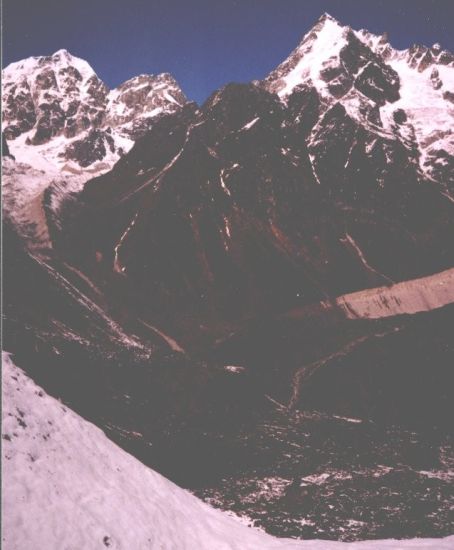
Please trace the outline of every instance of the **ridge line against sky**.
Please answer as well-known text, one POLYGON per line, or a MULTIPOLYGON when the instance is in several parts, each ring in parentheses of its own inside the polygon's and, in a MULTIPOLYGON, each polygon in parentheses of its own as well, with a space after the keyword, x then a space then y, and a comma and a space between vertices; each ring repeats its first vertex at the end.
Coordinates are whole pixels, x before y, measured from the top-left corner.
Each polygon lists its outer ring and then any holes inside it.
POLYGON ((365 28, 377 35, 388 31, 390 42, 395 48, 404 49, 415 43, 429 45, 438 42, 446 49, 454 51, 452 24, 454 17, 454 0, 190 0, 53 0, 3 0, 3 67, 12 62, 31 56, 49 55, 60 49, 66 49, 72 54, 87 60, 101 79, 112 89, 137 74, 169 72, 175 77, 188 98, 201 103, 214 91, 229 82, 247 82, 264 77, 289 55, 323 12, 327 12, 344 24, 356 29, 365 28))

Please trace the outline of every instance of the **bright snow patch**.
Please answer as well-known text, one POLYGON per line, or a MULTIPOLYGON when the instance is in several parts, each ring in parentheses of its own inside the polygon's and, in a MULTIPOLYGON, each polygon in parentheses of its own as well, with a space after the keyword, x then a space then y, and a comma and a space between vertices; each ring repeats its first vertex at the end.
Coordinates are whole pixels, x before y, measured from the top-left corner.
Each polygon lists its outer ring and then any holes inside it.
POLYGON ((345 417, 346 416, 333 415, 333 418, 339 419, 347 422, 354 423, 361 423, 364 421, 362 420, 357 418, 345 417))
POLYGON ((261 117, 257 117, 255 118, 246 124, 240 129, 242 130, 246 130, 251 128, 260 118, 261 117))
POLYGON ((232 365, 228 365, 223 368, 226 370, 226 371, 237 374, 241 373, 245 371, 245 368, 241 366, 232 365))

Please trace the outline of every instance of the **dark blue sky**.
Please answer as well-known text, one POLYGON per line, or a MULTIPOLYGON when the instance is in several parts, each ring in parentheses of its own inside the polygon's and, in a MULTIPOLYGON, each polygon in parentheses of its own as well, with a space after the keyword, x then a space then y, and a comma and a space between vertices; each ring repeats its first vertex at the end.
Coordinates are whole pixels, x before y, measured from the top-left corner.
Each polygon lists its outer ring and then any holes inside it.
POLYGON ((437 41, 454 52, 454 0, 3 0, 3 65, 33 55, 48 55, 61 48, 87 60, 102 79, 112 88, 136 74, 169 72, 174 75, 189 98, 202 102, 212 91, 231 81, 243 82, 263 77, 284 59, 324 10, 352 28, 366 28, 375 33, 388 31, 391 43, 397 48, 405 48, 415 42, 430 45, 437 41))

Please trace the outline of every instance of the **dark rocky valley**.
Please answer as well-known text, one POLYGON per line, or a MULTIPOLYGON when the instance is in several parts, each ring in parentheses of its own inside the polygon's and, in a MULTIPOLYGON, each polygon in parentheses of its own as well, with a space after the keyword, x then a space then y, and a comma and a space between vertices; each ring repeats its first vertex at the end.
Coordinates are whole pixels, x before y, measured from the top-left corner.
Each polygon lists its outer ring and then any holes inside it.
POLYGON ((145 463, 213 505, 235 513, 276 536, 346 540, 384 538, 439 537, 452 534, 453 477, 454 251, 454 55, 436 45, 394 50, 386 38, 351 29, 324 14, 285 61, 262 81, 227 84, 200 106, 188 100, 171 75, 142 75, 110 91, 86 63, 61 50, 53 56, 28 59, 3 69, 3 229, 4 349, 42 387, 98 426, 115 442, 145 463))

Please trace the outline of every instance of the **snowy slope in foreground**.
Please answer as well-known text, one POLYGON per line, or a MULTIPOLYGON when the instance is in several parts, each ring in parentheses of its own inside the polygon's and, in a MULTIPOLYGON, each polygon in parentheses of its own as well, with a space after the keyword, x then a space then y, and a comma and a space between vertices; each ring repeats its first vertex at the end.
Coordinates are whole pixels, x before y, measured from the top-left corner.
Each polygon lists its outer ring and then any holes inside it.
POLYGON ((273 549, 336 550, 353 547, 359 550, 435 548, 439 550, 453 548, 454 538, 404 541, 369 541, 354 543, 279 540, 244 525, 205 504, 142 464, 112 443, 101 431, 47 395, 13 364, 8 355, 3 354, 3 369, 2 470, 3 476, 2 509, 2 547, 6 550, 69 550, 113 548, 131 550, 151 549, 168 550, 262 550, 273 549))

